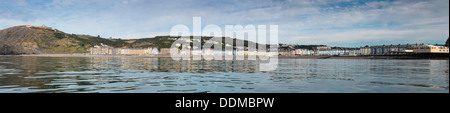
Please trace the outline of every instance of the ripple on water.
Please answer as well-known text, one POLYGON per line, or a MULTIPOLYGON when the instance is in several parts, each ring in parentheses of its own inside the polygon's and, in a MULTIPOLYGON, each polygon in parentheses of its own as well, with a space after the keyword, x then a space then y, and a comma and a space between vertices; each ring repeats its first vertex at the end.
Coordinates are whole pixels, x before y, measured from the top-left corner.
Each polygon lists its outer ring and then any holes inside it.
POLYGON ((352 59, 348 60, 320 59, 281 59, 277 70, 269 72, 263 72, 255 71, 258 67, 257 63, 249 61, 236 62, 220 61, 211 62, 207 61, 174 61, 170 59, 158 58, 52 58, 40 57, 36 58, 10 57, 6 59, 0 59, 0 92, 40 92, 57 93, 68 92, 95 93, 124 92, 151 93, 155 92, 170 93, 243 93, 247 92, 268 93, 329 92, 335 93, 344 92, 394 92, 398 91, 407 92, 448 92, 448 60, 366 60, 352 59))

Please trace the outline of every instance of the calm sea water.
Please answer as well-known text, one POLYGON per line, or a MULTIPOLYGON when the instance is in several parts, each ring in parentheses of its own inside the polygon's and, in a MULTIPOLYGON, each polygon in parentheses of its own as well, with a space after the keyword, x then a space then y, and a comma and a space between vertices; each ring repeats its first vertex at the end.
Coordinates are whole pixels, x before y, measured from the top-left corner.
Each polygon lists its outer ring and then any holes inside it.
POLYGON ((378 60, 356 59, 280 59, 277 70, 269 72, 258 72, 258 62, 254 61, 174 61, 170 58, 133 58, 111 57, 81 57, 69 58, 47 57, 26 57, 12 56, 8 57, 2 56, 0 60, 0 93, 202 93, 206 92, 211 93, 412 93, 449 93, 449 60, 378 60))

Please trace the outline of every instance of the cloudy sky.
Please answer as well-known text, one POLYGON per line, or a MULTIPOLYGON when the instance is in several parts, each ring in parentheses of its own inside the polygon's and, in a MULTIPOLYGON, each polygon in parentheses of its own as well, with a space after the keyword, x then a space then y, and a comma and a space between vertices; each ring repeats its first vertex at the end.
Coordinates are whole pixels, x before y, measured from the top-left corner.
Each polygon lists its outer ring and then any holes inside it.
POLYGON ((279 43, 302 44, 324 44, 332 46, 338 46, 357 47, 365 45, 420 43, 433 44, 445 42, 449 36, 449 0, 0 0, 0 29, 21 25, 46 25, 70 33, 80 34, 127 39, 132 39, 157 36, 158 35, 168 35, 174 25, 182 24, 191 26, 193 17, 202 17, 202 25, 214 24, 224 28, 225 25, 250 25, 279 25, 279 43))

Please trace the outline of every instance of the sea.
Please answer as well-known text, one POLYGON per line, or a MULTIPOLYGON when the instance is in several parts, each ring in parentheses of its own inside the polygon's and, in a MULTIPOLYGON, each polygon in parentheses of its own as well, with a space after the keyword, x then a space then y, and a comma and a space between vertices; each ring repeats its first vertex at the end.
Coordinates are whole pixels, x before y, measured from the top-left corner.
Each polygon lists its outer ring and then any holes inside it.
POLYGON ((197 61, 177 60, 170 58, 118 57, 50 57, 28 56, 0 56, 0 93, 449 93, 449 60, 406 60, 384 59, 278 59, 276 70, 268 71, 260 71, 260 65, 264 61, 246 60, 201 60, 197 61))

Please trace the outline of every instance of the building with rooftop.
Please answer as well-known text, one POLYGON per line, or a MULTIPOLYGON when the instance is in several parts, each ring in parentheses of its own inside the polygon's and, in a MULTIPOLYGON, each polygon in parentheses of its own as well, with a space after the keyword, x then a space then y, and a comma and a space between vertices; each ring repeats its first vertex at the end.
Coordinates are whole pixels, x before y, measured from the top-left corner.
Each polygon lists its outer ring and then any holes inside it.
POLYGON ((414 53, 418 54, 427 53, 425 54, 434 53, 449 53, 449 48, 446 46, 429 45, 428 45, 421 45, 417 47, 413 50, 414 53))
POLYGON ((100 45, 102 46, 95 46, 89 49, 90 53, 90 54, 97 55, 145 55, 158 54, 160 53, 156 51, 152 48, 114 48, 110 46, 102 44, 100 45))

